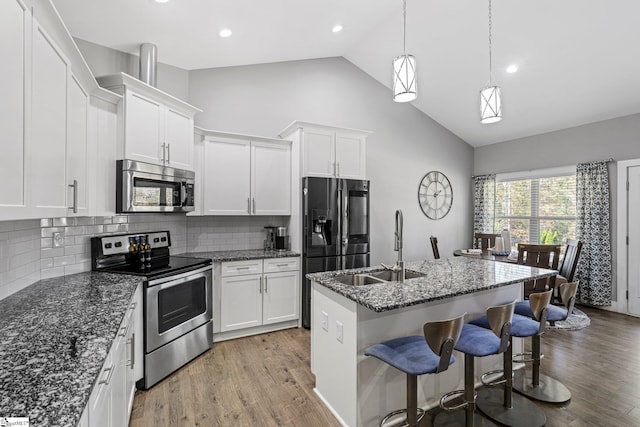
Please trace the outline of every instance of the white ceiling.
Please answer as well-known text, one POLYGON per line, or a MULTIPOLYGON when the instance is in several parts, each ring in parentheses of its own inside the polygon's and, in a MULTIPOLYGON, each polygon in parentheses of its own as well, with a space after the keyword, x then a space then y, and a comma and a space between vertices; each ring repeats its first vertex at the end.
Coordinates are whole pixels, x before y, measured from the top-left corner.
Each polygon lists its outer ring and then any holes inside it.
MULTIPOLYGON (((407 0, 407 52, 416 56, 418 71, 418 99, 412 104, 473 146, 481 146, 640 112, 640 0, 493 0, 493 78, 503 91, 503 121, 485 126, 479 123, 479 91, 488 84, 488 3, 482 0, 407 0), (509 64, 517 64, 520 70, 513 75, 504 71, 509 64)), ((343 56, 386 86, 391 87, 391 61, 402 52, 402 0, 171 0, 165 4, 158 4, 153 0, 52 0, 73 36, 129 53, 137 53, 139 44, 149 41, 158 45, 158 61, 188 70, 338 56, 343 56), (234 34, 228 39, 219 38, 218 31, 227 26, 234 34), (342 24, 345 30, 335 34, 330 31, 335 24, 342 24)))

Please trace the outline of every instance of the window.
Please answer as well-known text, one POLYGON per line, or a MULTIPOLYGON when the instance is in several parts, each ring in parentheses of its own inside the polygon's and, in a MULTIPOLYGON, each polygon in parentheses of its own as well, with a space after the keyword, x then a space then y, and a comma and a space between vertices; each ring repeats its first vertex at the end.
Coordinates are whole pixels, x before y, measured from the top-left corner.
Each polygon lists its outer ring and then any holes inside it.
POLYGON ((511 231, 513 249, 516 243, 562 244, 569 238, 575 238, 576 222, 576 180, 575 169, 554 169, 535 173, 517 174, 496 175, 495 207, 495 216, 494 229, 497 233, 504 229, 511 231))

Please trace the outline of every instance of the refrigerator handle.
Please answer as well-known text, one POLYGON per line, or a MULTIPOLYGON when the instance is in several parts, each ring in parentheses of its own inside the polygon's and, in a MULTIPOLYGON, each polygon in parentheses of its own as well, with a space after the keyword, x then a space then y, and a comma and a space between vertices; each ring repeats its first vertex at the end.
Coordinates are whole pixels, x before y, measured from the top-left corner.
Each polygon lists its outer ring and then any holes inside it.
MULTIPOLYGON (((349 206, 348 193, 348 189, 345 184, 341 193, 341 195, 343 198, 343 203, 341 211, 342 215, 342 248, 343 264, 344 264, 345 256, 347 251, 348 243, 349 228, 348 219, 349 206)), ((346 269, 346 266, 342 267, 346 269)))

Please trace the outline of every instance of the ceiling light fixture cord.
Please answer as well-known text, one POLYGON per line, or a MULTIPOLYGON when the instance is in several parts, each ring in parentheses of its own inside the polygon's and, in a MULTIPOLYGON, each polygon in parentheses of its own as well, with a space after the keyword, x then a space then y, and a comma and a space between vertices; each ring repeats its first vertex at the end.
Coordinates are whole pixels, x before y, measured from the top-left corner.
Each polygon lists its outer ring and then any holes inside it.
POLYGON ((403 54, 407 55, 406 54, 406 0, 403 0, 403 54))
POLYGON ((489 55, 489 74, 490 78, 489 82, 489 86, 492 86, 492 15, 491 0, 488 0, 488 21, 489 27, 488 25, 489 31, 488 35, 489 55))

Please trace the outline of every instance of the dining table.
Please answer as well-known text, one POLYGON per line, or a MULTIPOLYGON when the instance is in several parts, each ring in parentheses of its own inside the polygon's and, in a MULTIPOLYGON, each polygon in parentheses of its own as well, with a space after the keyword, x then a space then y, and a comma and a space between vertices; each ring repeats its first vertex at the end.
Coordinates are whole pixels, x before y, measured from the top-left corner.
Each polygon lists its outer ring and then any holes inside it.
POLYGON ((457 249, 453 251, 453 256, 462 256, 479 259, 485 259, 489 260, 502 262, 517 263, 517 258, 511 258, 507 255, 499 255, 493 254, 492 250, 484 250, 480 252, 474 251, 467 249, 457 249))

